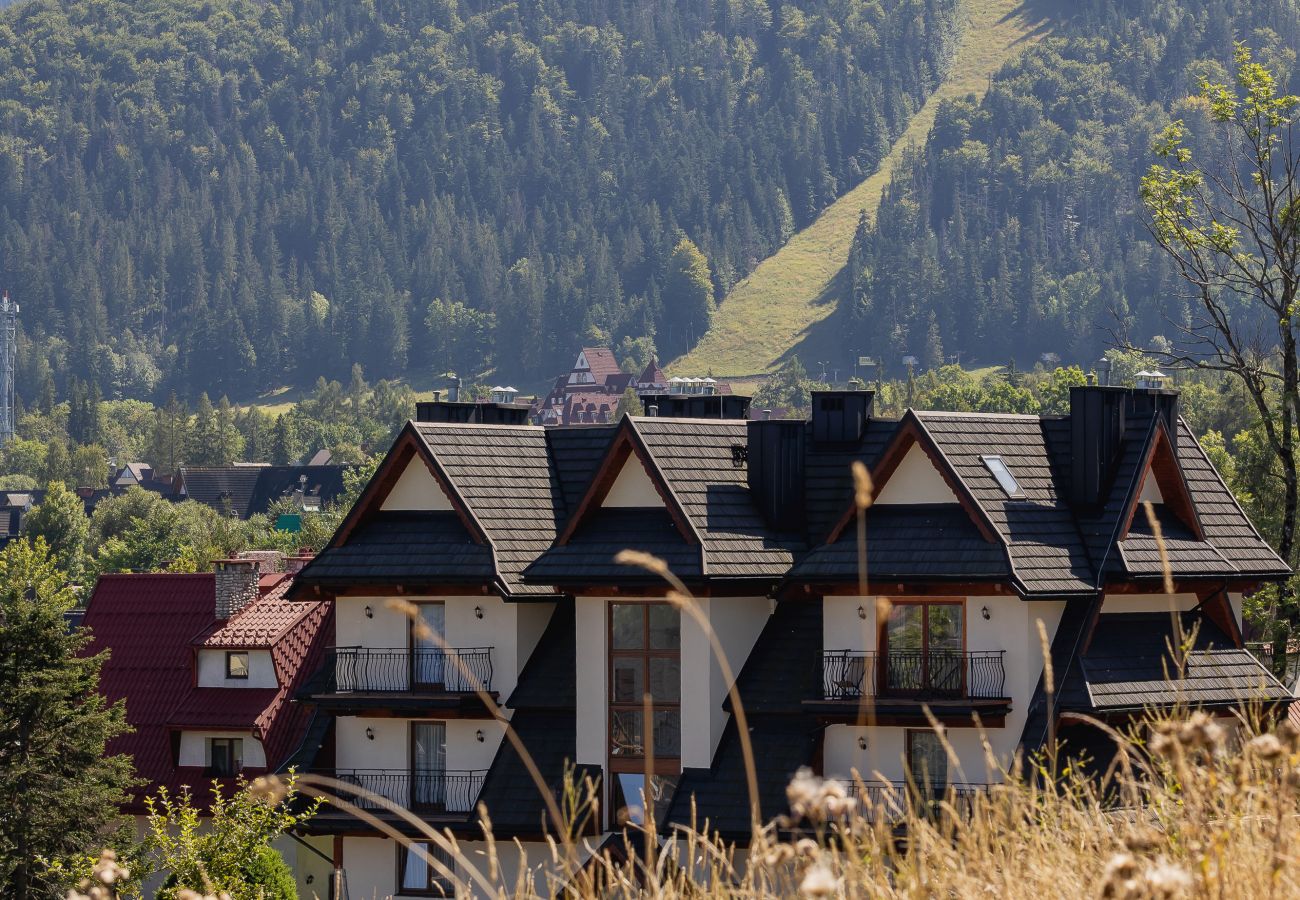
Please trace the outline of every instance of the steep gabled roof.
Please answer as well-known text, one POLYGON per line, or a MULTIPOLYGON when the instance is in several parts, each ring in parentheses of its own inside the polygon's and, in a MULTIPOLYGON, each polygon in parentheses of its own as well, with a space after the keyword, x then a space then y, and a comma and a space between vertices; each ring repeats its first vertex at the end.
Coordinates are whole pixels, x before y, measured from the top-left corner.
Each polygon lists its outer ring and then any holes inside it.
POLYGON ((584 356, 596 384, 603 384, 610 378, 624 375, 611 349, 598 347, 583 347, 580 353, 584 356))
POLYGON ((175 792, 183 783, 199 789, 208 781, 201 771, 178 768, 171 734, 178 730, 246 730, 262 741, 269 765, 273 768, 300 742, 311 711, 288 700, 320 661, 332 608, 327 603, 289 604, 284 599, 287 582, 225 622, 215 620, 215 577, 210 573, 104 575, 96 584, 83 623, 94 635, 87 652, 111 651, 100 677, 100 690, 110 702, 125 698, 127 719, 134 731, 111 741, 107 752, 130 754, 137 774, 149 783, 136 792, 128 807, 138 810, 144 798, 163 786, 175 792), (196 688, 193 656, 198 648, 263 647, 270 651, 280 685, 276 688, 196 688))
POLYGON ((250 505, 263 466, 255 465, 204 467, 184 466, 180 467, 180 477, 186 497, 209 506, 223 514, 229 513, 240 518, 247 518, 250 505))

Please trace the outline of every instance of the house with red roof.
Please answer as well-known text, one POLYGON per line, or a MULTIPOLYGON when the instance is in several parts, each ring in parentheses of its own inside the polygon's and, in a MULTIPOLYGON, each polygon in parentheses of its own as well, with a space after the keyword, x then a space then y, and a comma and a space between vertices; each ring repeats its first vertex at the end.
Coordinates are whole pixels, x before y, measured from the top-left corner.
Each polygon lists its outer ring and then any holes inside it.
MULTIPOLYGON (((143 823, 145 800, 165 788, 173 795, 188 787, 200 805, 209 800, 212 781, 230 784, 239 774, 249 778, 279 769, 303 742, 314 713, 292 698, 323 659, 325 639, 332 627, 332 610, 328 602, 289 603, 285 596, 293 580, 279 559, 260 553, 261 559, 218 560, 212 572, 193 574, 114 574, 101 576, 90 599, 83 623, 94 635, 87 652, 110 651, 101 674, 100 689, 109 701, 124 700, 131 732, 111 741, 107 752, 131 755, 137 775, 145 781, 122 809, 143 823)), ((312 896, 305 877, 327 878, 329 866, 314 874, 309 863, 317 857, 287 840, 281 851, 299 874, 301 896, 312 896)))

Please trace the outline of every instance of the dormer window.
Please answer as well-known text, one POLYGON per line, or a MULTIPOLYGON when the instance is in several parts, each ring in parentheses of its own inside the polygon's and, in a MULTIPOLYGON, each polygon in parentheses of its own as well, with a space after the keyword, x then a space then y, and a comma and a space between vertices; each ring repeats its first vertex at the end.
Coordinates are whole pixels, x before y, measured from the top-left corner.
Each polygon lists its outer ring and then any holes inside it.
POLYGON ((249 675, 249 655, 246 651, 226 652, 226 678, 231 679, 247 679, 249 675))
POLYGON ((986 467, 994 477, 1005 494, 1010 498, 1023 498, 1024 494, 1018 483, 1001 457, 997 455, 990 455, 980 457, 986 467))

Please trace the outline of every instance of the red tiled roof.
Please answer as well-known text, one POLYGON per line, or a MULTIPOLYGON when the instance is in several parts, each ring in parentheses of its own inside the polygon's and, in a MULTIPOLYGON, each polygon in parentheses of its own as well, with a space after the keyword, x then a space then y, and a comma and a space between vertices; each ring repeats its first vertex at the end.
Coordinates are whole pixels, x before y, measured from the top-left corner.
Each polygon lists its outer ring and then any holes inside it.
POLYGON ((285 595, 292 580, 282 573, 271 576, 262 576, 260 582, 263 586, 271 579, 271 589, 256 602, 245 607, 225 622, 219 622, 197 643, 208 648, 270 648, 286 633, 312 612, 312 604, 293 603, 286 600, 285 595))
POLYGON ((566 400, 563 415, 564 424, 591 422, 605 422, 611 419, 617 407, 619 396, 600 392, 572 393, 566 400))
POLYGON ((623 374, 611 350, 607 348, 593 348, 583 347, 582 353, 597 384, 604 383, 608 377, 623 374))
POLYGON ((666 374, 653 357, 647 366, 636 381, 640 384, 653 384, 668 385, 668 378, 666 374))
MULTIPOLYGON (((283 598, 289 578, 224 624, 215 620, 215 580, 211 573, 191 575, 106 575, 99 578, 83 620, 94 636, 87 652, 111 651, 101 675, 101 692, 111 701, 125 699, 128 723, 136 730, 111 742, 107 752, 131 754, 138 775, 149 783, 137 791, 127 811, 140 811, 143 798, 154 794, 161 785, 174 792, 186 784, 197 787, 208 783, 201 770, 177 767, 172 734, 182 729, 246 730, 262 741, 268 763, 273 768, 289 757, 303 737, 311 714, 306 706, 288 701, 322 661, 331 610, 329 603, 287 604, 283 598), (194 655, 202 646, 259 646, 270 650, 280 688, 196 688, 194 655), (243 637, 257 644, 234 643, 243 637), (208 644, 215 638, 232 643, 208 644), (292 607, 292 618, 282 608, 292 607)), ((205 789, 195 791, 200 802, 208 796, 205 789)))

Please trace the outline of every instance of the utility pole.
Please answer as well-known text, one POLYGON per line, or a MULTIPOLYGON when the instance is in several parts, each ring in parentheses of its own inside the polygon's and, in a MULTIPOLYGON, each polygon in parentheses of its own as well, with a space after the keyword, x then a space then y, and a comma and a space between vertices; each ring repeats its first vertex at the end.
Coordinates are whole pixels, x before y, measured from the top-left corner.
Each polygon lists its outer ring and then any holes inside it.
POLYGON ((17 317, 19 310, 19 305, 11 299, 7 290, 0 297, 0 444, 6 443, 14 437, 16 429, 16 410, 15 387, 17 317))

